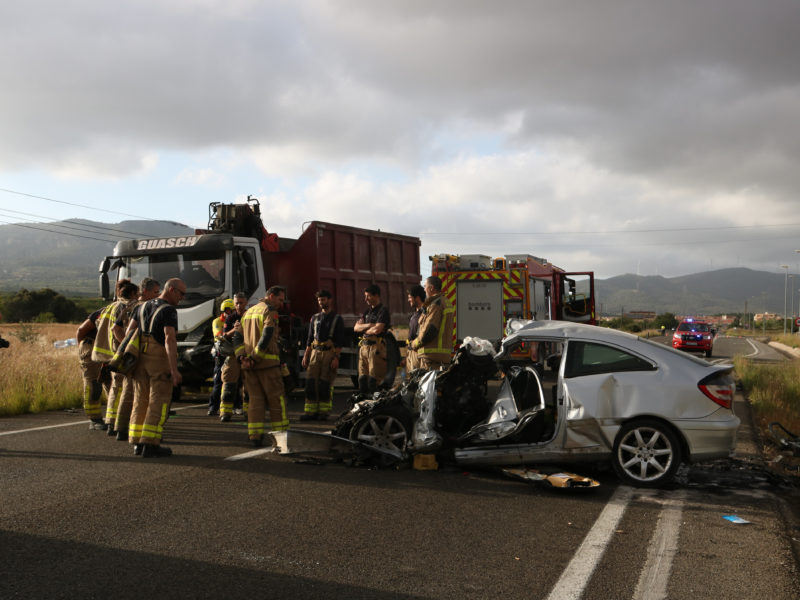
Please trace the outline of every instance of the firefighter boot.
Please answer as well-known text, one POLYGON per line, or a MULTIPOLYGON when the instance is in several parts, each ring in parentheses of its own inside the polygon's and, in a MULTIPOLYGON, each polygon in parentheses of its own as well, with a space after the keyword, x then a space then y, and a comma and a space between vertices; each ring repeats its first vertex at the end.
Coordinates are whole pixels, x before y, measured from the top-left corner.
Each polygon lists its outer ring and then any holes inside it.
POLYGON ((317 415, 319 404, 317 397, 318 392, 317 381, 309 376, 306 383, 305 392, 306 398, 304 408, 304 414, 300 416, 300 421, 310 421, 315 419, 317 415))
POLYGON ((333 391, 333 387, 330 382, 323 380, 319 380, 318 385, 318 392, 320 400, 318 411, 316 415, 317 420, 323 421, 327 420, 332 408, 333 391))
POLYGON ((237 391, 237 385, 234 383, 223 383, 221 398, 220 421, 223 422, 227 422, 231 420, 235 398, 237 391))

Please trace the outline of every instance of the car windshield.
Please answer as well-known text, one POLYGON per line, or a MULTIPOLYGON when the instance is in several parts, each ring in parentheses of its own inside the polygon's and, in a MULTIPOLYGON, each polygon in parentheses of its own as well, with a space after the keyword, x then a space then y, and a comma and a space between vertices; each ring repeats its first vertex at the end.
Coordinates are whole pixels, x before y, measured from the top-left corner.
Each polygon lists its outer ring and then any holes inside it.
POLYGON ((180 277, 186 285, 187 292, 179 305, 194 305, 205 300, 218 297, 225 290, 225 253, 221 252, 163 254, 127 257, 123 258, 124 263, 119 272, 119 278, 129 278, 137 284, 145 277, 156 279, 163 286, 169 278, 180 277))
POLYGON ((681 322, 678 328, 678 331, 689 331, 708 332, 708 326, 706 323, 686 322, 681 322))

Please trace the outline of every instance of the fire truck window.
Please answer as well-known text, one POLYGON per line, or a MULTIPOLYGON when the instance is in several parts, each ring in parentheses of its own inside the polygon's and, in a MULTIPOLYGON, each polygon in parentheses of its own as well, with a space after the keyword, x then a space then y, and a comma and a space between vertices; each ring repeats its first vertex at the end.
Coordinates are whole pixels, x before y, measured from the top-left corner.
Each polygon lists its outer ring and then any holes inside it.
POLYGON ((238 248, 234 255, 233 276, 232 283, 234 292, 243 292, 250 297, 258 286, 258 275, 256 272, 256 262, 254 250, 251 248, 238 248))

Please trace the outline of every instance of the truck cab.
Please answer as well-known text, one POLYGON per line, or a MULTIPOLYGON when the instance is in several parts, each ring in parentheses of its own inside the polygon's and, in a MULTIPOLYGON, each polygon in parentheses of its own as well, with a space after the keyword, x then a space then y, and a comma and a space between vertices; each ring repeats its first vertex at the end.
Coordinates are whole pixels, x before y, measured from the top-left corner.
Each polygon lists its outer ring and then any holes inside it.
POLYGON ((218 314, 221 302, 238 291, 245 291, 253 305, 267 292, 259 241, 253 238, 236 236, 225 233, 208 233, 173 237, 119 241, 112 256, 104 258, 100 266, 100 280, 101 296, 110 300, 109 272, 116 271, 115 279, 128 278, 138 283, 145 277, 156 279, 163 285, 169 278, 178 277, 186 284, 187 292, 178 305, 178 342, 179 364, 187 385, 201 385, 213 368, 210 350, 212 345, 211 322, 218 314))

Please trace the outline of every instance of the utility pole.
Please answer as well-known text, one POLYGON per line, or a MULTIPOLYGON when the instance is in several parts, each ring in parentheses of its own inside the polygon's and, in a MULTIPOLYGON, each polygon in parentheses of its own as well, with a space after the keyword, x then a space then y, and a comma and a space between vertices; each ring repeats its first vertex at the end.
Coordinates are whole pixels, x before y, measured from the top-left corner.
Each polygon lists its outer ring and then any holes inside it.
POLYGON ((783 334, 786 335, 786 328, 787 306, 787 300, 788 278, 788 271, 789 265, 781 265, 779 266, 785 270, 785 278, 784 301, 783 329, 783 334))

